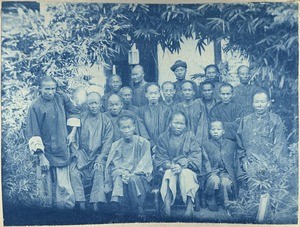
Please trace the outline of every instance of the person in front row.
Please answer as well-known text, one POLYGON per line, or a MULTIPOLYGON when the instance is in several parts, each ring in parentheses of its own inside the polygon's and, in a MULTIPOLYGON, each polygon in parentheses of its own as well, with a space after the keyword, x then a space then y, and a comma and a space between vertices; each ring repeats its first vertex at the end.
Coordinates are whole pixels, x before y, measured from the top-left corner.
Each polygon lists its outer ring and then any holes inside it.
POLYGON ((230 202, 236 198, 237 191, 236 168, 236 143, 228 139, 223 138, 225 132, 223 124, 221 121, 214 121, 210 123, 210 128, 209 132, 211 137, 209 140, 204 142, 203 147, 206 152, 211 165, 212 170, 206 182, 205 187, 204 195, 209 209, 213 211, 217 211, 219 207, 218 208, 218 203, 224 205, 226 210, 230 202))
POLYGON ((86 209, 84 188, 91 185, 90 201, 93 205, 94 212, 98 210, 100 203, 103 207, 106 202, 106 196, 104 192, 104 170, 106 161, 113 139, 113 126, 109 118, 100 112, 101 101, 101 97, 97 92, 92 92, 87 95, 87 111, 81 114, 81 126, 78 130, 79 139, 78 144, 78 149, 74 150, 74 160, 71 166, 70 174, 72 186, 75 196, 75 201, 78 202, 81 210, 85 210, 86 209))
MULTIPOLYGON (((183 201, 187 205, 186 209, 185 216, 192 216, 193 212, 193 205, 195 201, 196 192, 198 191, 199 187, 197 176, 197 174, 203 174, 202 167, 202 163, 205 161, 202 158, 202 151, 200 146, 197 142, 196 138, 193 132, 187 130, 187 123, 188 119, 184 113, 179 111, 172 114, 169 129, 167 130, 159 136, 154 162, 155 167, 159 172, 163 173, 163 177, 160 190, 163 201, 165 205, 165 211, 167 216, 171 216, 171 207, 174 203, 177 192, 177 187, 179 187, 183 201)), ((205 163, 207 167, 207 159, 205 163)))
POLYGON ((121 139, 113 143, 107 160, 105 172, 105 189, 107 193, 112 191, 111 200, 111 204, 119 204, 115 207, 119 208, 120 201, 121 203, 125 196, 129 199, 131 206, 139 215, 143 215, 143 209, 146 193, 150 190, 149 181, 151 180, 153 167, 149 141, 140 136, 134 135, 135 127, 135 121, 133 117, 129 115, 123 115, 118 120, 118 125, 122 135, 121 139))

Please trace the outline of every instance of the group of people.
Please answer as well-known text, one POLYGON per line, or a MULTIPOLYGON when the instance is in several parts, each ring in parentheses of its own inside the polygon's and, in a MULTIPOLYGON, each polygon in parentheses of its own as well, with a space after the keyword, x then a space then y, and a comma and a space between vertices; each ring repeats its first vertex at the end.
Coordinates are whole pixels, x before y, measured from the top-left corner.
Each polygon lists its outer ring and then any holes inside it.
POLYGON ((40 95, 29 108, 27 123, 27 134, 30 151, 38 156, 42 170, 50 174, 55 187, 56 206, 62 208, 73 208, 76 202, 81 210, 85 210, 87 197, 86 188, 90 185, 89 201, 95 211, 107 206, 107 203, 117 211, 123 204, 141 215, 143 215, 146 195, 154 186, 158 187, 164 206, 165 214, 169 217, 178 192, 186 206, 185 216, 193 215, 195 201, 200 193, 204 200, 204 206, 216 212, 222 204, 226 209, 238 196, 239 185, 252 163, 264 158, 264 153, 270 152, 280 156, 285 149, 284 125, 279 116, 269 111, 270 103, 269 93, 249 81, 251 77, 249 67, 243 65, 238 68, 237 73, 241 84, 235 87, 227 83, 220 82, 218 66, 209 64, 205 69, 205 80, 198 85, 193 81, 186 79, 187 63, 178 59, 170 68, 176 76, 176 82, 165 81, 162 85, 144 80, 144 71, 142 65, 137 65, 132 68, 131 75, 133 87, 122 86, 122 81, 119 75, 111 75, 108 82, 110 90, 103 96, 96 92, 87 92, 82 88, 75 90, 73 100, 61 92, 57 92, 57 82, 51 77, 45 76, 40 81, 40 95), (80 104, 75 101, 79 90, 86 96, 86 102, 80 104), (154 182, 159 182, 157 186, 154 182))

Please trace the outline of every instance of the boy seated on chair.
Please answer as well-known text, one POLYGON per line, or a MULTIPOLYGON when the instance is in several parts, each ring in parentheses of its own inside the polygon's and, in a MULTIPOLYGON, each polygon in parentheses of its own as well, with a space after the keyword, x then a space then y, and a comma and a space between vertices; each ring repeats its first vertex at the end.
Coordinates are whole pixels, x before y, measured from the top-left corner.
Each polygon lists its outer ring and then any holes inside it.
POLYGON ((132 210, 137 211, 138 215, 143 215, 143 209, 146 193, 150 190, 149 181, 151 180, 153 167, 149 141, 138 135, 134 135, 135 127, 135 119, 130 115, 124 115, 119 117, 118 121, 118 125, 122 135, 122 138, 113 143, 107 160, 105 172, 105 189, 107 193, 111 192, 111 205, 117 210, 122 199, 124 202, 124 197, 128 198, 131 205, 132 210))
POLYGON ((160 135, 158 140, 154 163, 156 168, 163 173, 163 177, 160 191, 161 193, 162 199, 165 205, 165 211, 167 216, 171 216, 171 207, 174 203, 176 196, 178 185, 180 190, 183 201, 187 206, 185 214, 187 217, 192 216, 196 193, 198 191, 199 187, 197 176, 201 171, 202 162, 208 163, 202 159, 203 154, 200 145, 197 143, 196 138, 193 132, 187 130, 187 117, 183 112, 177 111, 172 114, 169 129, 160 135))
POLYGON ((208 207, 212 211, 218 211, 218 206, 217 201, 221 202, 227 208, 230 201, 235 199, 237 190, 236 169, 236 143, 231 140, 223 138, 225 132, 223 123, 218 120, 211 122, 209 132, 211 137, 208 141, 204 142, 203 147, 207 154, 210 162, 212 171, 210 173, 205 185, 205 189, 204 193, 208 207))

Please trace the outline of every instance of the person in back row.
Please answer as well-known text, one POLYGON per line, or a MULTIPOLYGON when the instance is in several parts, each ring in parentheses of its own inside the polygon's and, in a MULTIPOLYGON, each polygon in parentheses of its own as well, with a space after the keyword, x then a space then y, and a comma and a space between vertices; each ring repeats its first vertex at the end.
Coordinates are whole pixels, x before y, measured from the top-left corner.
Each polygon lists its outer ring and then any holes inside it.
POLYGON ((225 131, 224 138, 227 139, 235 140, 236 138, 236 134, 239 124, 240 120, 243 116, 243 109, 234 102, 232 101, 234 89, 233 89, 232 85, 225 83, 220 88, 220 96, 222 101, 216 104, 212 109, 210 115, 210 120, 213 121, 219 120, 223 122, 224 130, 225 131))
POLYGON ((163 96, 163 97, 160 101, 162 104, 171 108, 173 106, 178 102, 174 100, 174 96, 176 92, 174 83, 170 81, 166 81, 161 85, 161 89, 163 96))
POLYGON ((194 100, 193 98, 195 94, 193 83, 189 81, 185 81, 181 86, 183 101, 184 102, 178 103, 172 107, 172 111, 177 112, 175 111, 180 111, 184 112, 187 117, 188 121, 187 124, 188 130, 191 130, 196 136, 197 140, 201 146, 203 142, 203 141, 207 139, 208 139, 208 120, 206 115, 206 111, 204 106, 200 99, 198 99, 194 100))
POLYGON ((133 67, 131 73, 131 77, 133 84, 132 89, 133 93, 133 97, 132 104, 138 107, 145 105, 149 102, 148 101, 145 95, 145 89, 148 83, 148 82, 145 81, 144 77, 145 75, 143 67, 141 65, 137 65, 133 67))
POLYGON ((210 81, 205 81, 200 84, 201 98, 202 102, 206 109, 206 113, 209 118, 211 110, 215 105, 216 105, 217 101, 214 97, 214 84, 210 81))
POLYGON ((122 134, 121 139, 113 143, 107 161, 105 171, 105 189, 107 193, 112 192, 111 199, 112 207, 115 207, 117 213, 120 204, 124 204, 129 210, 137 212, 138 215, 143 215, 146 193, 150 190, 149 181, 151 180, 152 176, 153 167, 149 141, 140 136, 134 135, 135 127, 135 119, 130 115, 123 115, 118 118, 118 126, 121 133, 122 134), (126 197, 129 200, 124 201, 126 197))
POLYGON ((171 110, 170 108, 159 103, 160 93, 160 88, 158 84, 154 83, 149 83, 146 88, 146 95, 148 102, 148 104, 139 108, 138 114, 141 119, 142 119, 150 138, 151 146, 152 147, 156 145, 156 142, 160 134, 165 131, 168 125, 169 118, 170 116, 171 110))
POLYGON ((123 109, 131 111, 135 113, 139 112, 138 111, 138 107, 133 105, 132 103, 133 97, 133 92, 131 88, 126 86, 124 87, 122 87, 119 92, 119 96, 122 98, 123 105, 123 109))

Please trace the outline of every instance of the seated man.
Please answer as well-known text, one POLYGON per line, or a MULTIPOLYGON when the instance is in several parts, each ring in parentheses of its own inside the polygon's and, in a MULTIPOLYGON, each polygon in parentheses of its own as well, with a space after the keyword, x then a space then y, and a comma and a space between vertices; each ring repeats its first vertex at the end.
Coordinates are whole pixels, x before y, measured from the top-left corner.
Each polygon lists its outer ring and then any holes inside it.
POLYGON ((108 158, 105 171, 105 188, 107 193, 112 191, 111 199, 111 203, 120 203, 120 199, 127 195, 133 208, 136 209, 139 215, 143 215, 143 207, 146 194, 149 190, 149 182, 151 178, 153 167, 149 141, 139 136, 134 135, 135 127, 135 119, 130 115, 123 115, 118 120, 118 125, 122 135, 121 139, 113 143, 108 158))
POLYGON ((188 121, 187 126, 188 130, 191 130, 196 136, 198 143, 201 145, 203 141, 205 141, 208 137, 208 121, 205 108, 204 105, 200 99, 194 99, 195 92, 194 88, 193 83, 189 81, 186 81, 182 83, 181 87, 183 102, 179 103, 178 103, 172 107, 173 112, 174 111, 180 111, 184 112, 187 117, 188 121))
POLYGON ((236 143, 230 140, 223 138, 224 132, 224 127, 221 121, 213 121, 210 125, 210 129, 209 131, 211 138, 210 140, 204 142, 203 147, 207 154, 211 165, 212 171, 206 182, 205 191, 205 195, 206 201, 210 210, 214 211, 218 211, 217 197, 220 201, 227 209, 230 200, 234 200, 237 190, 235 162, 236 158, 236 143))
POLYGON ((175 104, 178 103, 176 102, 178 101, 174 100, 174 96, 176 92, 175 88, 175 84, 173 82, 169 81, 165 81, 161 86, 162 93, 163 95, 163 99, 160 100, 160 101, 163 105, 171 107, 175 104))
POLYGON ((123 104, 123 109, 131 111, 135 113, 137 113, 138 109, 138 107, 132 104, 133 96, 133 92, 131 88, 126 86, 124 87, 122 87, 119 92, 119 96, 122 98, 123 104))
MULTIPOLYGON (((183 112, 174 112, 172 115, 169 129, 160 135, 157 144, 157 148, 155 154, 154 164, 158 171, 164 173, 160 191, 165 207, 166 215, 171 216, 171 207, 175 200, 177 192, 177 186, 179 186, 182 198, 187 205, 185 216, 191 216, 193 213, 193 206, 196 194, 199 188, 197 177, 197 174, 205 174, 201 167, 203 162, 206 166, 210 164, 202 158, 202 151, 199 144, 197 143, 196 138, 193 132, 187 130, 187 118, 183 112)), ((210 171, 209 166, 208 166, 206 171, 210 171)))
POLYGON ((87 100, 87 111, 81 114, 81 126, 78 131, 79 137, 79 144, 78 142, 79 149, 73 150, 75 158, 74 162, 72 164, 70 173, 72 186, 75 194, 75 201, 80 203, 80 209, 84 210, 86 209, 85 202, 86 200, 84 190, 84 186, 92 185, 92 188, 90 196, 90 201, 93 205, 93 210, 98 211, 98 202, 106 203, 106 196, 104 192, 104 169, 106 160, 112 143, 113 135, 113 127, 109 118, 100 113, 101 96, 97 92, 88 93, 87 100))
POLYGON ((160 97, 160 89, 158 85, 154 83, 149 83, 146 87, 146 94, 145 94, 148 101, 148 104, 143 106, 139 108, 139 112, 138 113, 144 124, 146 128, 150 138, 151 148, 155 145, 158 138, 161 133, 165 131, 168 125, 168 121, 170 114, 171 111, 169 107, 163 105, 158 101, 160 97))
POLYGON ((242 167, 238 173, 238 177, 244 176, 246 171, 256 172, 258 166, 262 168, 265 166, 266 168, 274 162, 281 163, 281 157, 287 157, 286 140, 284 133, 284 124, 279 115, 269 112, 270 101, 267 92, 257 92, 253 98, 253 107, 255 112, 242 118, 237 133, 237 155, 241 163, 241 167, 242 167))
POLYGON ((224 138, 234 140, 234 142, 236 138, 236 134, 240 120, 243 115, 243 109, 234 102, 232 101, 234 89, 233 89, 232 85, 225 83, 220 87, 220 94, 221 102, 217 103, 212 109, 210 115, 210 120, 212 121, 219 120, 223 122, 224 129, 225 131, 224 138))
POLYGON ((149 139, 149 136, 145 127, 140 118, 133 112, 128 110, 124 110, 123 108, 123 104, 122 99, 119 95, 115 94, 112 94, 112 95, 108 97, 107 103, 108 111, 104 113, 107 117, 109 117, 113 125, 114 131, 113 141, 115 141, 119 140, 122 136, 117 122, 119 117, 125 114, 127 115, 131 115, 134 117, 136 124, 136 128, 135 133, 145 138, 145 139, 149 139))

